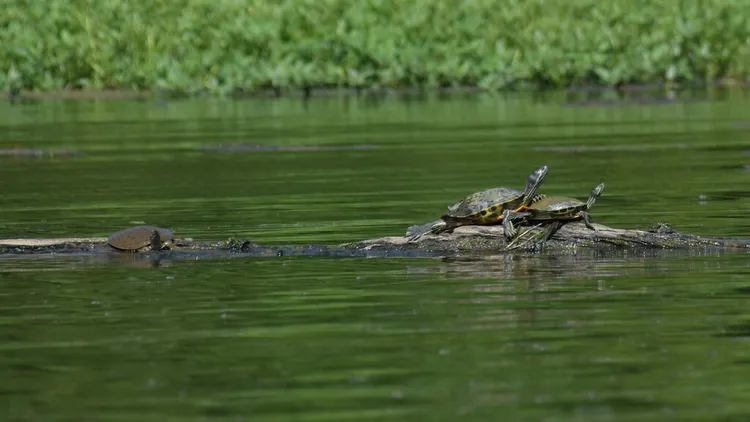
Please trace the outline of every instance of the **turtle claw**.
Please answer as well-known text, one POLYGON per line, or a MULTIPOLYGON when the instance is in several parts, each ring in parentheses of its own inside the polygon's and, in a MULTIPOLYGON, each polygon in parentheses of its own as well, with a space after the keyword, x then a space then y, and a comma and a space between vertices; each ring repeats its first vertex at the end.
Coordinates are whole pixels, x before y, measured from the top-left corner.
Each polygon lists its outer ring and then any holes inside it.
POLYGON ((515 228, 511 226, 512 227, 504 227, 504 234, 507 241, 510 241, 516 237, 518 232, 515 228))
POLYGON ((419 233, 421 234, 416 234, 411 236, 407 236, 407 243, 410 243, 415 242, 421 238, 424 234, 425 233, 419 233))
POLYGON ((508 243, 518 236, 518 229, 514 228, 513 221, 517 219, 522 221, 531 215, 528 213, 523 211, 505 210, 503 213, 503 221, 502 225, 504 230, 504 235, 508 243))
POLYGON ((676 233, 676 231, 671 224, 667 223, 660 222, 652 225, 645 230, 651 233, 667 234, 676 233))
POLYGON ((406 237, 408 242, 413 242, 419 239, 431 229, 429 224, 419 226, 419 225, 410 226, 407 230, 406 237))

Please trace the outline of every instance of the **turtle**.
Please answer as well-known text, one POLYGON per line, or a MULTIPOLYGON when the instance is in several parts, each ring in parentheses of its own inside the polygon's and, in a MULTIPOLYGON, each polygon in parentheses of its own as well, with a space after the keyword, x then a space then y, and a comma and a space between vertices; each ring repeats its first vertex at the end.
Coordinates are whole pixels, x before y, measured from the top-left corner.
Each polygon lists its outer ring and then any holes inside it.
MULTIPOLYGON (((602 193, 605 185, 602 183, 593 188, 586 202, 573 198, 558 196, 547 196, 534 201, 527 207, 522 210, 514 210, 508 209, 503 212, 503 221, 504 235, 509 241, 516 237, 518 233, 513 225, 514 221, 519 220, 524 222, 543 221, 553 221, 562 223, 567 221, 582 220, 587 228, 596 231, 596 228, 592 225, 591 218, 588 211, 602 193)), ((557 224, 552 226, 545 236, 547 240, 562 224, 557 224)))
POLYGON ((502 221, 504 210, 508 209, 521 211, 533 201, 542 199, 545 195, 537 195, 536 192, 544 181, 548 172, 548 167, 545 165, 535 170, 528 176, 525 188, 521 191, 505 187, 498 187, 471 194, 448 208, 448 212, 438 220, 426 224, 410 226, 407 230, 406 236, 410 242, 415 241, 427 233, 438 234, 444 232, 451 232, 457 227, 467 225, 487 225, 496 224, 502 221))
POLYGON ((110 235, 107 240, 108 245, 115 249, 123 251, 139 252, 145 250, 161 250, 165 248, 174 249, 174 236, 171 230, 150 225, 139 225, 119 231, 110 235))

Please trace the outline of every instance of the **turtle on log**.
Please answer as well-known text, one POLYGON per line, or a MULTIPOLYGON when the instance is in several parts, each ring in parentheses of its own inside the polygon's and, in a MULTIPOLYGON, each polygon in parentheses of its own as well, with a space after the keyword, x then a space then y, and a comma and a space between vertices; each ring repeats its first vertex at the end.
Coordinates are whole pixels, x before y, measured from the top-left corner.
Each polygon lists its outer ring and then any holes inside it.
POLYGON ((462 200, 448 208, 448 213, 444 214, 440 219, 426 224, 410 226, 407 230, 406 236, 410 242, 417 240, 427 233, 438 234, 444 232, 450 233, 457 227, 468 225, 488 225, 497 224, 502 221, 504 210, 523 211, 530 204, 543 198, 543 195, 536 195, 537 191, 544 181, 548 172, 548 167, 545 165, 535 170, 528 176, 525 188, 521 191, 505 187, 500 187, 489 189, 469 195, 462 200))
POLYGON ((155 251, 174 248, 174 236, 171 230, 150 225, 139 225, 119 231, 110 235, 107 240, 107 244, 113 248, 122 251, 141 252, 139 251, 150 250, 155 251))
POLYGON ((601 183, 592 190, 586 202, 573 198, 558 196, 548 196, 532 202, 526 209, 521 211, 513 210, 504 210, 502 223, 505 237, 510 241, 519 234, 513 225, 514 221, 529 222, 555 222, 544 236, 546 240, 566 221, 582 220, 588 229, 596 231, 588 211, 602 193, 605 185, 601 183))

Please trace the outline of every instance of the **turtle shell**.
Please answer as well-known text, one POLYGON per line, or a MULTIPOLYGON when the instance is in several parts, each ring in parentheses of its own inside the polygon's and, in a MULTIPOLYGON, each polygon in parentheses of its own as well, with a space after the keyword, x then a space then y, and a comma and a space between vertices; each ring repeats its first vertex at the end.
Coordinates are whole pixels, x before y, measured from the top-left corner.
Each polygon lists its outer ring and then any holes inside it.
POLYGON ((529 211, 542 214, 537 214, 538 218, 549 215, 551 217, 564 217, 573 213, 586 207, 586 203, 574 198, 562 197, 545 197, 533 202, 529 207, 529 211))
POLYGON ((171 230, 149 225, 140 225, 121 230, 112 234, 108 238, 107 243, 112 247, 119 250, 124 250, 128 251, 139 250, 150 246, 151 240, 151 236, 154 231, 158 231, 162 244, 174 241, 174 236, 171 230))
POLYGON ((521 200, 523 192, 511 188, 499 187, 479 192, 469 195, 459 202, 449 207, 447 215, 453 217, 466 217, 494 207, 502 207, 510 202, 521 200))

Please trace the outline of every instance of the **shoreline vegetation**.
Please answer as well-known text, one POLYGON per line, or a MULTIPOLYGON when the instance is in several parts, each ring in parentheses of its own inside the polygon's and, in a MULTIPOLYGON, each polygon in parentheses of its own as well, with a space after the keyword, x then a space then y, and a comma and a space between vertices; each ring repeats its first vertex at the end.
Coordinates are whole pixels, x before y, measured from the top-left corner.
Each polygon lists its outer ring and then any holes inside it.
POLYGON ((273 2, 254 0, 178 0, 167 2, 104 0, 7 0, 0 15, 0 88, 11 95, 38 98, 143 98, 151 95, 188 96, 203 93, 221 96, 331 95, 343 92, 466 91, 584 87, 623 87, 647 84, 665 87, 692 85, 746 85, 750 74, 750 2, 739 0, 598 1, 594 0, 429 0, 414 2, 387 0, 348 1, 342 0, 280 0, 273 2))

